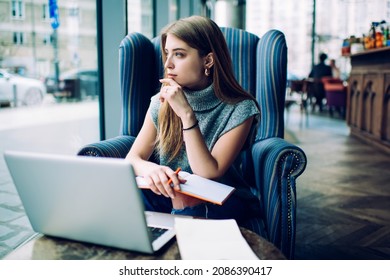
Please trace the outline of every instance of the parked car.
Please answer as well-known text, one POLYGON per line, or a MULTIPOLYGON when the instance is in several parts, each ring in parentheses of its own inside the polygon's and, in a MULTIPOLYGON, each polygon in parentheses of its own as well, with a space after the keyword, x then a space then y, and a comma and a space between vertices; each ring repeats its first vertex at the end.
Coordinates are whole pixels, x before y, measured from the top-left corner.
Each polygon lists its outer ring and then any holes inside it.
POLYGON ((46 94, 46 88, 43 82, 39 80, 25 77, 9 73, 9 72, 3 69, 0 69, 0 104, 2 105, 6 104, 7 106, 14 102, 14 106, 23 105, 37 105, 42 103, 43 99, 46 94))
POLYGON ((53 94, 57 92, 57 87, 54 75, 51 75, 44 78, 44 85, 45 83, 47 93, 53 94))
POLYGON ((53 93, 58 97, 66 97, 79 99, 83 99, 88 96, 95 97, 98 95, 98 73, 96 69, 76 69, 65 72, 60 75, 58 85, 58 90, 57 88, 54 76, 46 77, 45 82, 48 92, 53 93))

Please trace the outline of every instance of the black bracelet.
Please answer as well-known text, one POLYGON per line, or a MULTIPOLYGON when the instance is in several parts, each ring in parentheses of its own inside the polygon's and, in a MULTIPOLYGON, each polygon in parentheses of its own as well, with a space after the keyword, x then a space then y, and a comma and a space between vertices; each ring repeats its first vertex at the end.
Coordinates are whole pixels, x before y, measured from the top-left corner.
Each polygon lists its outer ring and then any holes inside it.
POLYGON ((198 120, 196 120, 195 124, 190 127, 186 128, 181 129, 184 131, 190 130, 198 126, 198 120))

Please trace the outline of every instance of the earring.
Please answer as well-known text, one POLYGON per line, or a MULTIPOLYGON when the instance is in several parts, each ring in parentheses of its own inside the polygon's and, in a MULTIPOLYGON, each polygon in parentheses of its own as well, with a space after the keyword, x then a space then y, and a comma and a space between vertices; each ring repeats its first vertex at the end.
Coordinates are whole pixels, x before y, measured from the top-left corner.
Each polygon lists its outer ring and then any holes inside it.
POLYGON ((210 69, 209 68, 205 68, 205 71, 204 72, 206 76, 209 76, 210 74, 210 69))

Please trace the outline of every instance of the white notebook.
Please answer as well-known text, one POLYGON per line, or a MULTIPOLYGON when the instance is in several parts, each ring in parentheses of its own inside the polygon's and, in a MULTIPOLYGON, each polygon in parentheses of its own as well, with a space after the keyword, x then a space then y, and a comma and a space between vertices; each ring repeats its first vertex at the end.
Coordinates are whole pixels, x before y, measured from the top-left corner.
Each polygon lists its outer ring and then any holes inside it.
POLYGON ((219 260, 223 259, 232 260, 256 260, 258 258, 252 250, 242 235, 236 222, 234 219, 221 220, 201 219, 187 219, 175 217, 175 226, 176 236, 181 257, 184 260, 219 260))
MULTIPOLYGON (((179 176, 187 180, 187 182, 180 185, 181 190, 179 192, 216 204, 221 205, 225 202, 230 195, 234 192, 235 188, 197 175, 188 173, 189 172, 179 171, 179 176)), ((138 177, 136 178, 139 188, 148 188, 147 184, 143 177, 138 177)))

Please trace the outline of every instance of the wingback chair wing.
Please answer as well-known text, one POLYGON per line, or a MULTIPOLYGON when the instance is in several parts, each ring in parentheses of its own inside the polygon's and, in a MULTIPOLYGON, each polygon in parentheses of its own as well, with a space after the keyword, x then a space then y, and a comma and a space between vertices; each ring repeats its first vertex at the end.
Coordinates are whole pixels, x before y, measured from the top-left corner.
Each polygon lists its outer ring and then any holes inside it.
MULTIPOLYGON (((253 186, 252 191, 259 199, 262 212, 261 219, 249 219, 243 226, 249 228, 274 244, 290 259, 294 257, 296 222, 296 179, 304 170, 306 166, 306 157, 302 149, 284 140, 284 109, 286 82, 287 60, 287 48, 284 34, 277 30, 270 30, 260 38, 253 34, 236 28, 221 28, 225 36, 233 61, 234 71, 237 79, 242 86, 257 98, 261 108, 261 120, 255 143, 251 149, 242 153, 244 160, 244 170, 249 182, 253 186)), ((122 40, 119 49, 121 93, 122 101, 122 113, 120 135, 114 138, 87 145, 80 150, 78 155, 103 157, 113 157, 124 158, 129 150, 142 125, 151 98, 159 89, 159 79, 163 73, 159 37, 151 40, 139 33, 131 33, 122 40)))

